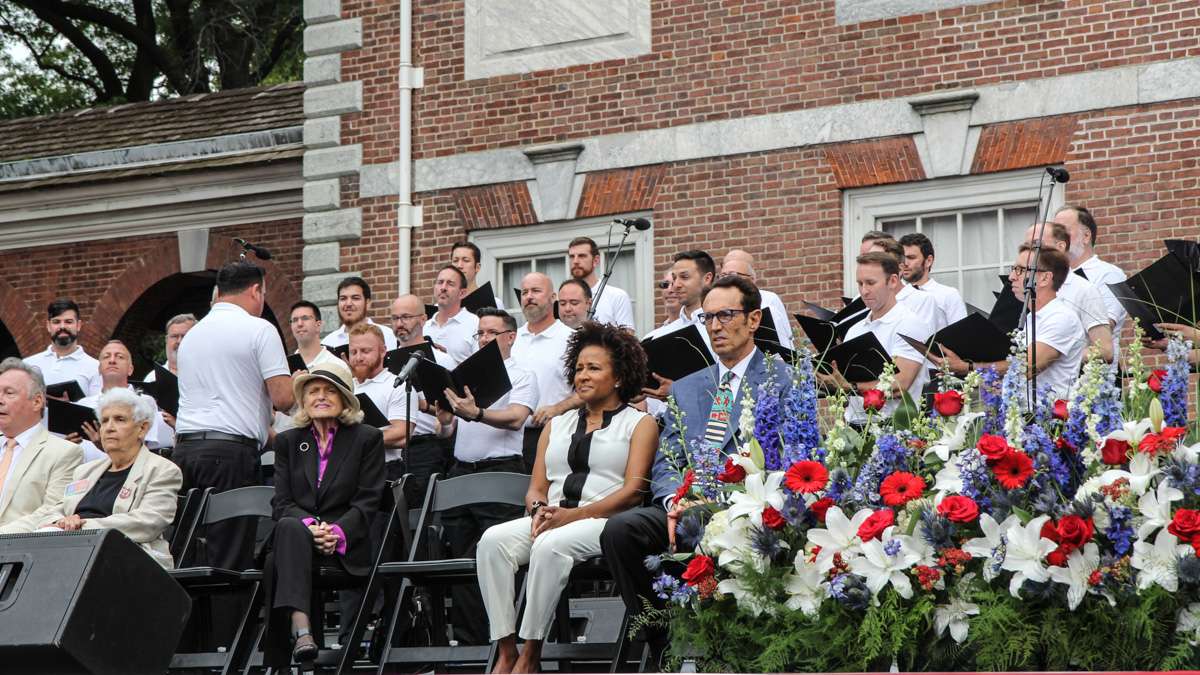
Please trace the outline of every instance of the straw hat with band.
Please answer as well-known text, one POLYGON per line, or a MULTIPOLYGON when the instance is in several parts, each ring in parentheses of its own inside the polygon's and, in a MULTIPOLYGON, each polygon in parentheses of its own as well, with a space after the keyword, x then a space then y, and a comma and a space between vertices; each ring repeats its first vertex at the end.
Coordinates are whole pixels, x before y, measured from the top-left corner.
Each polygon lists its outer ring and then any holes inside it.
POLYGON ((324 380, 334 385, 340 393, 343 400, 343 404, 354 416, 360 413, 360 404, 352 389, 352 375, 348 367, 342 363, 327 362, 312 370, 296 376, 293 382, 293 390, 296 402, 302 406, 302 393, 305 385, 315 379, 324 380))

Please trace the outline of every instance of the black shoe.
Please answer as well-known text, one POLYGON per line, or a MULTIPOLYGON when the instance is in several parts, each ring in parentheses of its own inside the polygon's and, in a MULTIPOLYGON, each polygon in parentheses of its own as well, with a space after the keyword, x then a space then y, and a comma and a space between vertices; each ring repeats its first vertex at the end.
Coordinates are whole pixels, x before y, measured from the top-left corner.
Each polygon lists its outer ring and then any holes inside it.
POLYGON ((311 663, 317 659, 319 649, 313 637, 307 628, 296 632, 294 636, 295 641, 292 656, 294 661, 300 664, 311 663))

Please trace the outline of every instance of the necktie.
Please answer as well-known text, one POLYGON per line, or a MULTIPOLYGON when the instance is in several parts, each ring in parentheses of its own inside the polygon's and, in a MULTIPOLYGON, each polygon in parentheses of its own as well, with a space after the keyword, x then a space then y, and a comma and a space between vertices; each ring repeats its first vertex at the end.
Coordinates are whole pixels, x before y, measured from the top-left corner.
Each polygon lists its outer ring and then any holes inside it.
POLYGON ((730 382, 734 374, 729 370, 723 377, 717 390, 714 395, 705 432, 705 440, 713 447, 719 448, 722 446, 729 423, 733 397, 730 382))
POLYGON ((7 438, 3 454, 0 458, 0 494, 4 493, 5 482, 9 472, 17 443, 16 438, 7 438))

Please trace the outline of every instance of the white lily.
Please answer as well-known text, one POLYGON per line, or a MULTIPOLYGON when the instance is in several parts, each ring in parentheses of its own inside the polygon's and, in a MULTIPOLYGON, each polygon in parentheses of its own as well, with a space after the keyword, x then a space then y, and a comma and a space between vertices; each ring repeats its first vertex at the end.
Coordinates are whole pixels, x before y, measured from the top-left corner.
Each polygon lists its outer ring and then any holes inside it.
POLYGON ((955 597, 948 604, 938 606, 935 610, 935 633, 939 636, 949 628, 951 637, 959 644, 963 643, 967 637, 969 628, 968 617, 979 614, 980 610, 978 605, 966 601, 961 598, 955 597))
POLYGON ((750 611, 753 616, 758 616, 768 611, 768 605, 755 595, 734 576, 718 582, 717 591, 721 593, 733 596, 739 608, 750 611))
MULTIPOLYGON (((706 535, 704 539, 704 547, 710 555, 715 556, 719 567, 729 568, 738 563, 754 564, 753 558, 757 557, 750 545, 749 521, 745 519, 726 519, 716 535, 710 538, 706 528, 706 535)), ((719 516, 727 511, 716 514, 719 516)))
POLYGON ((857 553, 858 545, 858 531, 863 522, 873 513, 870 509, 862 509, 855 514, 851 520, 847 518, 840 507, 834 506, 827 511, 824 528, 809 529, 807 541, 822 548, 815 561, 817 567, 823 571, 827 571, 831 567, 835 553, 842 553, 843 561, 851 554, 857 553))
POLYGON ((868 587, 875 596, 890 583, 901 597, 907 599, 912 597, 913 592, 907 572, 912 566, 920 561, 921 556, 910 536, 893 534, 897 527, 889 526, 883 533, 880 539, 873 539, 862 543, 861 548, 863 555, 850 562, 851 571, 863 577, 868 587))
POLYGON ((1001 523, 997 523, 990 514, 982 513, 979 520, 979 524, 984 536, 980 538, 973 538, 963 544, 962 550, 974 557, 990 559, 983 567, 983 575, 985 580, 989 582, 999 575, 1006 554, 1007 542, 1005 534, 1009 527, 1015 524, 1019 524, 1019 518, 1015 515, 1011 515, 1001 523))
POLYGON ((745 492, 733 492, 729 498, 730 504, 729 508, 731 521, 736 520, 742 516, 748 516, 754 525, 762 527, 762 511, 767 505, 779 510, 784 506, 784 496, 779 488, 784 478, 784 472, 759 473, 748 474, 744 481, 745 492))
POLYGON ((1143 541, 1135 542, 1131 565, 1138 570, 1138 589, 1143 590, 1156 584, 1171 592, 1177 592, 1178 586, 1177 565, 1181 553, 1192 551, 1189 545, 1180 546, 1176 536, 1163 529, 1158 534, 1153 545, 1143 541))
POLYGON ((1043 525, 1051 517, 1044 515, 1033 519, 1024 527, 1017 522, 1010 525, 1005 531, 1007 541, 1006 554, 1001 568, 1014 573, 1009 586, 1011 596, 1019 598, 1019 590, 1025 580, 1044 582, 1050 577, 1044 562, 1045 557, 1057 548, 1057 544, 1051 540, 1041 537, 1040 533, 1043 525))
POLYGON ((806 616, 816 616, 822 603, 828 595, 828 584, 825 573, 815 564, 805 563, 803 555, 797 555, 795 562, 795 573, 787 576, 784 581, 785 587, 789 597, 785 604, 789 609, 802 611, 806 616))
POLYGON ((1190 645, 1194 647, 1200 644, 1200 603, 1193 602, 1178 612, 1175 632, 1185 634, 1190 645))
POLYGON ((749 454, 744 454, 738 453, 731 456, 735 465, 742 467, 746 472, 748 476, 763 473, 763 468, 757 464, 749 454))
POLYGON ((1073 611, 1080 604, 1090 587, 1090 576, 1099 566, 1099 555, 1098 546, 1093 542, 1089 542, 1080 550, 1074 551, 1067 557, 1067 567, 1050 567, 1049 572, 1050 578, 1054 581, 1068 586, 1068 608, 1073 611))
POLYGON ((1140 496, 1146 492, 1153 477, 1161 472, 1155 466, 1154 459, 1146 453, 1136 452, 1130 461, 1130 467, 1128 471, 1117 469, 1105 471, 1100 478, 1105 485, 1111 484, 1119 479, 1124 478, 1129 482, 1131 492, 1140 496))
POLYGON ((943 436, 934 444, 928 447, 924 454, 925 459, 931 454, 935 455, 944 462, 948 462, 950 453, 959 451, 965 446, 968 433, 971 423, 985 414, 981 412, 974 412, 959 415, 953 429, 948 428, 947 424, 943 423, 943 436))
POLYGON ((946 462, 936 474, 933 489, 937 494, 938 502, 943 497, 949 494, 960 494, 963 488, 963 483, 960 471, 958 467, 958 455, 956 454, 946 460, 946 462))
POLYGON ((1200 463, 1200 443, 1189 446, 1180 443, 1172 453, 1172 457, 1177 460, 1189 464, 1193 464, 1200 463))
POLYGON ((1170 486, 1169 482, 1165 480, 1158 484, 1157 489, 1152 492, 1148 491, 1142 495, 1138 502, 1138 508, 1144 520, 1138 528, 1137 535, 1138 540, 1146 540, 1156 530, 1167 525, 1172 520, 1171 503, 1184 498, 1182 491, 1170 486))
POLYGON ((1102 446, 1105 440, 1112 439, 1127 442, 1131 448, 1136 449, 1143 437, 1152 430, 1152 425, 1150 420, 1146 419, 1140 419, 1136 421, 1130 421, 1124 422, 1122 428, 1112 431, 1100 441, 1099 445, 1102 446))

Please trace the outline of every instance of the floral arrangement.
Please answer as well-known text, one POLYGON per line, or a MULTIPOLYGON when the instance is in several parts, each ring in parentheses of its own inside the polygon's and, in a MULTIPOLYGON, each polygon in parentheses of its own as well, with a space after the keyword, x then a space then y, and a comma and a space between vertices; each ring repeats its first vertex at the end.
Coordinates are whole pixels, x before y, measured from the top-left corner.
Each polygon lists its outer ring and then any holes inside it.
MULTIPOLYGON (((675 502, 692 504, 676 526, 677 553, 647 559, 666 609, 646 611, 638 621, 670 623, 674 658, 691 654, 705 671, 750 672, 865 670, 1020 670, 1163 669, 1200 665, 1200 447, 1187 432, 1188 348, 1184 342, 1172 343, 1166 369, 1149 371, 1141 359, 1140 330, 1126 361, 1127 387, 1122 391, 1109 364, 1089 359, 1070 400, 1053 401, 1040 392, 1035 403, 1027 405, 1021 354, 1011 355, 1007 373, 975 372, 960 381, 946 373, 929 409, 906 397, 893 416, 872 416, 861 430, 840 421, 845 401, 834 396, 820 415, 812 360, 803 349, 792 369, 780 368, 756 392, 743 391, 738 455, 723 458, 704 448, 678 449, 689 469, 675 502)), ((864 396, 867 411, 882 411, 889 386, 864 396)))

